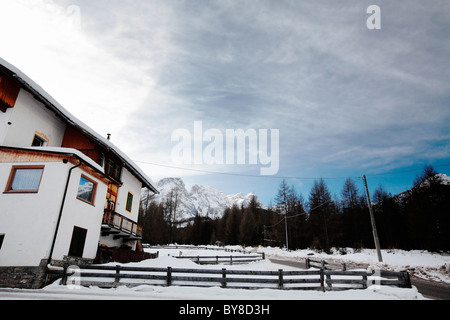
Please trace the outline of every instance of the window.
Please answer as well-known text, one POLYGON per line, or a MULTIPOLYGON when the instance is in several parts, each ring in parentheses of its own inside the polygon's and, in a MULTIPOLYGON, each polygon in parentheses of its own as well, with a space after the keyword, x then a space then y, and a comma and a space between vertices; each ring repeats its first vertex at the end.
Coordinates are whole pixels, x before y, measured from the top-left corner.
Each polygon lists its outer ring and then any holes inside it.
POLYGON ((0 234, 0 249, 1 249, 5 236, 5 234, 0 234))
POLYGON ((32 142, 32 147, 40 147, 48 145, 48 141, 41 137, 42 136, 36 135, 35 135, 32 142))
POLYGON ((77 194, 77 199, 78 199, 93 205, 95 200, 95 195, 96 191, 97 183, 93 181, 87 177, 83 175, 82 175, 80 179, 80 181, 77 194))
POLYGON ((75 226, 73 230, 73 233, 71 242, 68 255, 70 256, 82 258, 84 250, 87 233, 87 229, 80 228, 75 226))
POLYGON ((107 160, 105 170, 106 174, 118 181, 120 181, 120 179, 122 167, 111 159, 109 159, 107 160))
POLYGON ((113 184, 109 184, 107 192, 107 202, 106 209, 108 209, 114 211, 116 206, 118 193, 118 186, 113 184))
POLYGON ((130 212, 131 214, 132 206, 133 198, 133 194, 129 192, 128 193, 126 207, 126 211, 130 212))
POLYGON ((13 166, 11 172, 7 185, 5 192, 8 193, 37 193, 40 185, 44 169, 44 166, 13 166))

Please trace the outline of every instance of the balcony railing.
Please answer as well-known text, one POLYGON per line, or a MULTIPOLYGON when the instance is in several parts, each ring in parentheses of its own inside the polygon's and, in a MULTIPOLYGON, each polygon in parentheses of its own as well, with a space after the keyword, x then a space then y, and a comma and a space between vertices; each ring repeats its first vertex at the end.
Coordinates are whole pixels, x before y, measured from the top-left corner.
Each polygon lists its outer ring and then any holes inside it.
POLYGON ((142 236, 142 227, 135 222, 109 209, 105 209, 102 223, 111 227, 130 234, 130 235, 134 235, 140 237, 142 236))

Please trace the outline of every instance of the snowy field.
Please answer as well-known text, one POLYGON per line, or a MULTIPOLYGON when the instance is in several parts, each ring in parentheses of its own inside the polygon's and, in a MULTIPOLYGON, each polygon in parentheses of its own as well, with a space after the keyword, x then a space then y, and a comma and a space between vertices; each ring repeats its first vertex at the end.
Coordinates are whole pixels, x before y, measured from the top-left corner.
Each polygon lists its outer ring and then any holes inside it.
POLYGON ((333 254, 320 253, 310 250, 300 250, 287 252, 278 248, 264 247, 260 247, 256 249, 260 252, 265 252, 267 257, 277 257, 285 259, 300 260, 305 259, 309 257, 313 259, 338 262, 362 266, 362 267, 373 266, 386 270, 395 271, 402 271, 407 270, 410 274, 420 278, 448 283, 450 283, 450 255, 443 255, 426 251, 418 250, 407 251, 395 249, 389 250, 382 250, 382 254, 383 262, 379 264, 376 250, 372 249, 363 249, 355 251, 353 248, 346 248, 346 254, 342 254, 337 250, 333 250, 333 254))
MULTIPOLYGON (((92 300, 96 299, 119 300, 253 300, 421 300, 425 299, 415 288, 407 289, 384 286, 372 286, 366 289, 341 291, 309 291, 266 289, 251 290, 214 287, 208 288, 186 287, 173 286, 169 287, 147 285, 143 285, 131 288, 121 287, 110 289, 103 289, 96 287, 85 288, 60 286, 58 281, 40 290, 20 290, 12 289, 0 290, 0 299, 65 299, 92 300)), ((281 269, 287 271, 299 269, 273 263, 270 258, 290 260, 300 260, 309 257, 331 261, 344 261, 349 264, 359 264, 359 268, 365 268, 369 265, 376 266, 395 271, 407 270, 423 277, 437 279, 441 281, 449 282, 448 266, 450 262, 450 257, 419 251, 408 252, 399 250, 383 251, 383 264, 378 263, 376 252, 372 250, 363 250, 359 253, 347 248, 347 254, 343 255, 337 253, 330 255, 304 250, 287 252, 279 248, 266 248, 261 247, 244 249, 253 252, 265 252, 266 260, 245 264, 231 265, 199 265, 187 259, 176 259, 175 256, 208 255, 230 255, 223 251, 187 248, 167 249, 145 249, 149 252, 159 251, 159 258, 126 265, 130 266, 151 267, 193 268, 204 269, 208 268, 263 271, 267 270, 274 271, 281 269)), ((227 247, 242 250, 242 247, 227 247)))

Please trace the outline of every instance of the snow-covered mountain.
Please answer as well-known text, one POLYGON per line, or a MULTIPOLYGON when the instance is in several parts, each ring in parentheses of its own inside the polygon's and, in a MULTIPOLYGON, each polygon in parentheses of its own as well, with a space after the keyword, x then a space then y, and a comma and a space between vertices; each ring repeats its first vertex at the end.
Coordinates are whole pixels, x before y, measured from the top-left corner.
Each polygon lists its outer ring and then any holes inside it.
POLYGON ((429 186, 430 184, 430 179, 434 179, 434 181, 438 181, 441 185, 445 185, 450 186, 450 177, 445 174, 438 174, 433 177, 434 178, 429 178, 418 185, 417 186, 405 191, 395 195, 393 197, 395 200, 400 201, 404 199, 414 188, 424 188, 429 186))
POLYGON ((250 193, 246 195, 240 193, 232 195, 228 195, 212 187, 195 185, 188 192, 182 178, 166 178, 159 181, 156 185, 156 187, 160 194, 155 196, 154 200, 159 203, 165 203, 171 196, 174 200, 176 195, 178 201, 177 211, 179 214, 178 220, 187 220, 195 217, 196 213, 203 217, 208 216, 212 218, 222 217, 224 211, 227 207, 231 208, 235 204, 239 206, 248 206, 254 193, 250 193))

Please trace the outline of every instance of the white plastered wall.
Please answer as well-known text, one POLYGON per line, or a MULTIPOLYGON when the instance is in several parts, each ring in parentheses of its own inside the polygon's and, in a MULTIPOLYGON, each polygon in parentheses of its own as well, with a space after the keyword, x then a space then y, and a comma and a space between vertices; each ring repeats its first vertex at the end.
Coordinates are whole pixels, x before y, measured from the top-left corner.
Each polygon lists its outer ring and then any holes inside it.
POLYGON ((62 260, 68 254, 73 232, 75 226, 80 228, 87 229, 87 235, 83 254, 83 258, 90 259, 94 259, 96 256, 100 234, 106 198, 107 189, 107 185, 98 180, 77 168, 72 173, 63 212, 60 226, 53 255, 53 260, 62 260), (77 193, 80 180, 82 174, 97 183, 95 198, 93 205, 77 199, 77 193))
POLYGON ((135 222, 137 222, 138 218, 139 209, 140 195, 142 187, 142 183, 135 177, 125 168, 122 168, 122 174, 121 178, 123 185, 119 189, 116 210, 118 213, 135 222), (127 200, 128 196, 128 192, 133 193, 133 200, 132 209, 129 213, 126 209, 127 200))
POLYGON ((21 88, 14 108, 8 109, 6 113, 0 115, 1 124, 3 128, 0 131, 0 144, 7 146, 24 147, 30 147, 32 143, 35 133, 48 140, 48 145, 44 146, 55 147, 60 147, 63 139, 66 127, 64 123, 48 110, 39 102, 35 100, 33 96, 21 88), (12 123, 9 126, 8 122, 12 123))
MULTIPOLYGON (((66 183, 70 168, 75 166, 71 163, 65 164, 61 162, 45 162, 41 163, 32 163, 32 165, 45 165, 44 171, 38 193, 28 194, 3 194, 13 165, 30 165, 30 163, 0 163, 0 234, 5 234, 4 242, 0 251, 0 266, 38 266, 42 260, 49 257, 51 247, 61 206, 66 183)), ((79 168, 73 170, 68 188, 62 217, 52 258, 54 260, 61 260, 68 254, 74 226, 80 227, 88 230, 83 254, 83 258, 95 259, 100 234, 103 209, 106 197, 107 186, 79 168), (76 198, 80 179, 82 173, 98 183, 94 205, 88 204, 76 198)))
POLYGON ((28 194, 10 194, 4 193, 9 176, 13 165, 30 165, 30 163, 0 163, 0 233, 5 235, 4 241, 0 253, 0 266, 38 266, 41 260, 47 257, 49 253, 54 230, 64 188, 65 179, 61 177, 67 176, 68 166, 62 163, 33 163, 33 165, 45 165, 38 193, 28 194))

